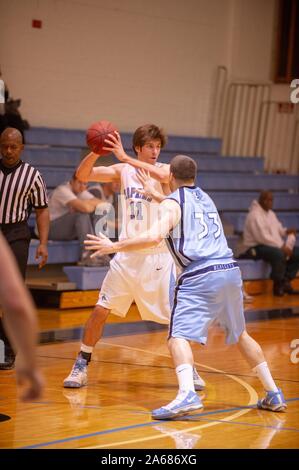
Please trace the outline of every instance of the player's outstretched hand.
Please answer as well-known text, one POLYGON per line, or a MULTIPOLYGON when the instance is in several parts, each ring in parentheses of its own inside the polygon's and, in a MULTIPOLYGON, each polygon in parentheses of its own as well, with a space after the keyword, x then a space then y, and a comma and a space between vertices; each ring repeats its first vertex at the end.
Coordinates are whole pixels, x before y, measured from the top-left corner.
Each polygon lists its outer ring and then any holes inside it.
POLYGON ((139 168, 138 170, 137 168, 137 177, 141 184, 142 184, 143 188, 136 188, 136 192, 137 192, 147 197, 153 197, 154 188, 152 179, 151 178, 149 172, 144 169, 139 168))
POLYGON ((125 160, 126 154, 123 147, 120 135, 117 131, 114 131, 114 133, 108 134, 109 139, 105 139, 104 141, 106 146, 102 149, 114 153, 118 160, 122 162, 125 160))
POLYGON ((149 173, 149 172, 144 169, 139 168, 137 171, 137 177, 141 184, 142 184, 143 188, 136 188, 136 192, 137 192, 145 196, 145 197, 153 199, 157 201, 157 202, 161 202, 165 197, 165 196, 154 188, 154 182, 149 173))
POLYGON ((103 234, 101 233, 97 236, 91 234, 87 234, 88 239, 84 241, 85 247, 86 249, 90 251, 94 251, 95 252, 91 255, 91 259, 97 256, 101 256, 106 254, 110 254, 115 252, 113 248, 114 248, 114 243, 107 237, 103 234))

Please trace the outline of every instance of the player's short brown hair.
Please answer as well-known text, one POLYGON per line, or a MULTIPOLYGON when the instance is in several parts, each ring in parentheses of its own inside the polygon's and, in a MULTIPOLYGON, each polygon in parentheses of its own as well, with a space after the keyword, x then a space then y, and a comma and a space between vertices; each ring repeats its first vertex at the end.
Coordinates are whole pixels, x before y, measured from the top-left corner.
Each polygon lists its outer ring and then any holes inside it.
POLYGON ((197 165, 195 161, 191 158, 187 156, 183 155, 177 155, 171 160, 170 165, 170 171, 173 175, 175 179, 182 180, 182 181, 187 180, 195 180, 197 172, 197 165))
POLYGON ((137 128, 133 136, 133 149, 135 154, 137 155, 135 148, 138 147, 142 147, 148 142, 154 140, 160 140, 161 148, 165 146, 167 141, 167 137, 163 129, 153 124, 147 124, 137 128))

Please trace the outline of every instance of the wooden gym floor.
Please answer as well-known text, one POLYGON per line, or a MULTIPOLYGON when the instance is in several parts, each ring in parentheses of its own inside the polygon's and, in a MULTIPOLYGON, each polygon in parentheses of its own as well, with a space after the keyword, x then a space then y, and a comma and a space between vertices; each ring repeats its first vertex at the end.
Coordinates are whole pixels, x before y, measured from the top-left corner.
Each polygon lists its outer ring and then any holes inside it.
MULTIPOLYGON (((224 344, 222 331, 216 326, 211 328, 208 347, 194 346, 194 354, 197 368, 207 384, 205 391, 200 393, 204 403, 203 411, 171 421, 153 421, 149 411, 167 403, 175 397, 177 390, 176 378, 166 344, 167 329, 144 332, 135 328, 144 324, 139 318, 137 309, 133 306, 126 321, 110 316, 111 336, 106 336, 97 344, 89 370, 89 385, 79 390, 63 389, 62 382, 70 370, 79 347, 79 340, 41 344, 38 349, 38 360, 46 379, 46 386, 43 398, 37 402, 23 404, 17 398, 13 371, 0 371, 0 412, 3 420, 0 424, 0 448, 65 449, 87 448, 98 449, 228 449, 299 448, 299 363, 291 363, 291 354, 297 356, 290 343, 299 337, 299 296, 287 296, 278 299, 267 294, 256 298, 245 308, 248 332, 261 344, 278 385, 282 388, 288 403, 287 413, 275 413, 257 410, 255 406, 258 397, 262 397, 262 387, 234 346, 229 347, 224 344), (126 323, 130 326, 126 334, 117 335, 117 327, 126 323)), ((77 309, 60 311, 42 309, 39 313, 41 332, 52 334, 55 341, 62 331, 76 332, 85 321, 92 309, 77 309)))

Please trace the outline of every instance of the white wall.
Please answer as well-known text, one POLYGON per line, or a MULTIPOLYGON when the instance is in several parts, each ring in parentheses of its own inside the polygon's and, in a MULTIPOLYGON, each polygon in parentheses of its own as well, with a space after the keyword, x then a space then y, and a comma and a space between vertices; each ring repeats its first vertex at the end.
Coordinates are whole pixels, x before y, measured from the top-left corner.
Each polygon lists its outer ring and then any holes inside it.
POLYGON ((143 122, 154 122, 163 126, 167 132, 184 135, 207 135, 213 79, 217 65, 227 65, 235 78, 270 79, 270 71, 274 0, 38 0, 0 0, 0 52, 2 72, 13 96, 23 98, 22 114, 33 125, 74 128, 86 128, 91 122, 101 119, 108 119, 116 123, 121 131, 132 131, 143 122), (31 22, 34 17, 43 21, 43 29, 32 29, 31 22))
POLYGON ((276 4, 276 0, 232 0, 231 17, 231 21, 232 27, 231 32, 230 63, 229 69, 231 75, 234 80, 243 80, 266 81, 272 79, 272 75, 273 69, 272 65, 273 55, 273 48, 276 38, 274 34, 276 4))

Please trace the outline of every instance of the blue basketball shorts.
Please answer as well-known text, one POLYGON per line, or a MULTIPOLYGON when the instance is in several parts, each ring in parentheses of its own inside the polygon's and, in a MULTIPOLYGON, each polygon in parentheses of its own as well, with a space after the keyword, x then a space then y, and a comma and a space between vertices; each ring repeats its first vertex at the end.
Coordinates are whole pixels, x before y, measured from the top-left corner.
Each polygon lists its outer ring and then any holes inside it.
POLYGON ((208 335, 208 329, 215 320, 226 330, 226 344, 232 344, 238 342, 238 338, 245 329, 245 321, 243 307, 242 282, 240 270, 235 262, 230 263, 210 266, 203 269, 195 269, 189 272, 183 272, 178 279, 175 291, 174 302, 172 310, 169 331, 169 337, 175 337, 197 342, 202 344, 206 343, 208 335))

